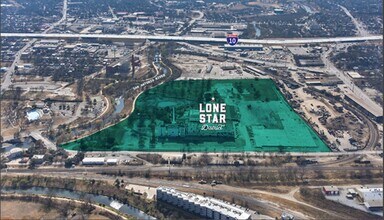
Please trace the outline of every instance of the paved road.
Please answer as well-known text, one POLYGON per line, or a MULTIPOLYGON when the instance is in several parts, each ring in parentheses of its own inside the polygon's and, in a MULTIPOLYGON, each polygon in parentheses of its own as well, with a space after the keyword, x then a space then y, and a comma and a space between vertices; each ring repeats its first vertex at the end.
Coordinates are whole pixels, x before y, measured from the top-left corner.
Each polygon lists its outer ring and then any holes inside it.
POLYGON ((375 102, 363 91, 357 86, 355 85, 353 81, 345 72, 341 71, 337 68, 335 66, 332 61, 331 62, 329 55, 333 52, 333 48, 329 48, 328 52, 323 53, 322 57, 325 64, 326 70, 327 73, 331 74, 335 74, 338 78, 342 80, 344 84, 348 87, 349 91, 345 91, 345 93, 352 93, 358 98, 361 103, 358 103, 363 106, 367 106, 367 107, 371 112, 378 113, 382 113, 383 110, 381 106, 380 106, 375 102))
POLYGON ((43 142, 47 148, 48 149, 57 150, 57 146, 51 141, 47 138, 43 137, 40 132, 34 131, 30 133, 31 137, 32 137, 36 140, 40 140, 43 141, 43 142))
POLYGON ((369 36, 370 34, 365 28, 363 24, 352 15, 348 9, 343 6, 339 5, 339 6, 345 13, 348 17, 350 17, 355 26, 357 30, 357 34, 360 36, 369 36))
MULTIPOLYGON (((226 38, 192 37, 194 36, 177 36, 155 35, 145 35, 111 34, 61 34, 53 33, 55 34, 37 33, 1 33, 2 38, 8 37, 25 38, 43 38, 66 39, 104 39, 124 41, 125 40, 129 41, 136 40, 166 41, 185 42, 199 42, 212 43, 227 44, 226 38)), ((252 44, 279 45, 301 44, 322 43, 343 43, 365 41, 383 41, 383 35, 376 35, 363 37, 358 36, 354 37, 345 37, 323 38, 311 38, 289 39, 239 39, 239 43, 252 44)))

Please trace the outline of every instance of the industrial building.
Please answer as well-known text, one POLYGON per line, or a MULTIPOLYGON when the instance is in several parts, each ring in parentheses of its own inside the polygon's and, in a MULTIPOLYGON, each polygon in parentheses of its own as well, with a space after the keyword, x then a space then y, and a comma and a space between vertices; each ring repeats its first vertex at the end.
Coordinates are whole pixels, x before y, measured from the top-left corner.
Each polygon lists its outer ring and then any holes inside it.
POLYGON ((117 165, 119 161, 119 160, 115 158, 110 158, 112 159, 107 159, 106 162, 107 165, 117 165))
POLYGON ((323 191, 325 194, 326 195, 338 195, 340 194, 339 189, 335 186, 323 186, 323 191))
POLYGON ((381 109, 379 105, 371 105, 369 104, 364 100, 360 97, 351 92, 347 91, 344 97, 344 99, 352 104, 360 110, 365 114, 370 117, 376 121, 380 123, 383 121, 383 116, 382 107, 381 109))
POLYGON ((361 187, 363 188, 358 188, 356 189, 358 197, 363 203, 366 208, 371 211, 381 210, 383 207, 383 188, 377 188, 361 187))
POLYGON ((187 211, 209 219, 226 220, 246 220, 251 219, 251 215, 243 208, 233 204, 213 198, 200 196, 195 194, 181 192, 171 188, 162 187, 158 187, 156 191, 157 195, 156 194, 157 201, 165 202, 183 209, 187 211))
POLYGON ((88 157, 90 158, 84 158, 82 161, 82 165, 104 165, 105 163, 105 158, 103 157, 96 157, 92 158, 88 157))
POLYGON ((360 79, 365 78, 357 72, 352 71, 348 71, 346 72, 348 75, 349 76, 353 79, 360 79))

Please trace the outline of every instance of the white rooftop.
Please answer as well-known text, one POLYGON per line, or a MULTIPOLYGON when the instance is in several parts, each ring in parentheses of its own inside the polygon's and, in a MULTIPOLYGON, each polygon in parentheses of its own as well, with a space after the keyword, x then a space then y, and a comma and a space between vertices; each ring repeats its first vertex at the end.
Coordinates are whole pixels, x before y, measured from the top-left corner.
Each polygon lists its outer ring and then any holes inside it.
POLYGON ((181 192, 174 189, 173 188, 159 187, 158 189, 164 192, 167 192, 175 196, 175 197, 179 197, 192 203, 198 204, 201 206, 203 206, 221 213, 236 219, 248 219, 250 218, 250 214, 246 213, 245 209, 243 208, 227 202, 212 198, 209 197, 205 197, 198 195, 190 193, 181 192))
POLYGON ((87 157, 89 158, 85 158, 81 161, 84 163, 85 162, 104 162, 105 160, 105 158, 103 157, 87 157))

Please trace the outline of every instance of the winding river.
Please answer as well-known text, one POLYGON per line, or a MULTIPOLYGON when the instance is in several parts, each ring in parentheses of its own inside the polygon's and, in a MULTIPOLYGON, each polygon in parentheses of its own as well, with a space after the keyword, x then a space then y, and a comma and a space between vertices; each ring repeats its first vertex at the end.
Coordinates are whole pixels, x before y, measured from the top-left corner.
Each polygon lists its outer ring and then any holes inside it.
POLYGON ((52 195, 55 197, 60 197, 78 200, 83 200, 80 198, 85 198, 89 199, 92 203, 97 204, 102 204, 106 206, 110 207, 122 213, 132 216, 137 219, 150 220, 157 219, 146 214, 142 211, 129 205, 120 203, 119 201, 113 199, 106 196, 86 193, 81 192, 77 191, 73 191, 62 189, 53 188, 35 187, 26 189, 22 189, 2 188, 0 193, 13 193, 31 195, 52 195))

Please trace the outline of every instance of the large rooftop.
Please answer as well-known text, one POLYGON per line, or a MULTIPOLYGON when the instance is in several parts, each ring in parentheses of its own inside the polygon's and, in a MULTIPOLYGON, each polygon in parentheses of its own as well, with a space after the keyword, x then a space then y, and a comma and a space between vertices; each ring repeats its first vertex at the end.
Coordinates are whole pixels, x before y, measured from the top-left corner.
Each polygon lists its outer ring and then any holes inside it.
POLYGON ((227 202, 213 198, 200 196, 195 194, 182 192, 176 190, 172 188, 163 187, 159 187, 158 190, 171 194, 175 197, 180 197, 192 203, 200 205, 216 211, 231 217, 235 219, 248 219, 250 218, 250 214, 246 212, 246 210, 245 209, 234 204, 231 204, 227 202))

